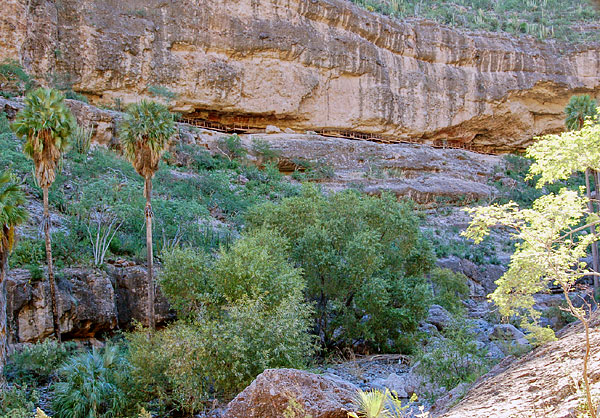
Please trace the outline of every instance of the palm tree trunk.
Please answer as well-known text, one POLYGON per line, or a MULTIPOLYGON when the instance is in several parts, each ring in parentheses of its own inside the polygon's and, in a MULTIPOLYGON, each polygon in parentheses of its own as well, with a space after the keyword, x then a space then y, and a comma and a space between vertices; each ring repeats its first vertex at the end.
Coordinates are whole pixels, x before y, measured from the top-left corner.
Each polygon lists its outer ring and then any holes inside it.
POLYGON ((0 391, 5 384, 4 369, 7 359, 8 334, 7 317, 7 304, 6 283, 7 251, 2 251, 0 254, 0 391))
POLYGON ((155 293, 153 277, 153 258, 152 235, 152 210, 151 203, 152 183, 151 178, 147 177, 145 181, 146 209, 145 207, 146 229, 147 261, 147 272, 148 304, 147 309, 148 325, 151 330, 155 330, 155 306, 154 308, 155 293))
POLYGON ((56 293, 55 278, 54 280, 52 254, 50 234, 50 220, 48 198, 48 185, 43 188, 43 194, 44 214, 43 225, 45 236, 45 243, 48 271, 48 281, 49 281, 52 309, 53 327, 55 336, 58 342, 61 342, 61 337, 59 319, 59 314, 56 293))

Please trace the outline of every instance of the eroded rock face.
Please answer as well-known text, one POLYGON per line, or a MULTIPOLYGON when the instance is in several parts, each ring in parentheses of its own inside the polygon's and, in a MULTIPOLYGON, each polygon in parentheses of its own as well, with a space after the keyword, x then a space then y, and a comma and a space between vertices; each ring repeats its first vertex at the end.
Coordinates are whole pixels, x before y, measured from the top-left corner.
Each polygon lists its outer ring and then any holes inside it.
MULTIPOLYGON (((117 324, 117 315, 114 290, 110 279, 105 272, 83 269, 68 268, 57 274, 57 290, 59 313, 59 320, 61 332, 65 338, 90 338, 115 328, 117 324)), ((13 343, 32 342, 38 341, 52 335, 53 329, 49 286, 46 279, 33 280, 29 271, 20 269, 9 271, 7 285, 9 327, 13 343)))
POLYGON ((0 18, 0 55, 18 59, 36 74, 70 74, 75 90, 87 94, 92 101, 110 104, 117 97, 128 103, 150 95, 149 86, 162 84, 178 94, 174 109, 189 114, 230 124, 235 122, 261 128, 271 125, 300 131, 332 128, 389 135, 397 138, 471 144, 481 149, 510 150, 523 147, 534 135, 561 130, 564 118, 562 111, 572 93, 600 94, 598 71, 599 49, 540 42, 529 38, 479 32, 462 32, 425 21, 415 20, 401 22, 367 12, 343 0, 269 2, 252 0, 225 2, 213 0, 186 0, 168 3, 161 0, 64 0, 60 2, 45 0, 5 0, 0 18))
MULTIPOLYGON (((447 418, 507 418, 516 416, 540 416, 556 418, 563 418, 578 416, 578 410, 584 395, 577 389, 577 385, 582 385, 581 381, 584 350, 584 338, 582 325, 575 325, 567 328, 559 339, 536 349, 527 355, 515 361, 511 358, 507 358, 493 369, 489 374, 478 380, 462 401, 442 417, 447 418)), ((596 397, 600 390, 600 330, 598 326, 600 322, 597 317, 591 330, 592 348, 589 371, 589 376, 592 392, 596 397)))
POLYGON ((252 384, 231 401, 225 414, 225 418, 282 418, 286 409, 301 415, 290 415, 293 416, 311 416, 315 418, 347 418, 347 411, 351 411, 352 402, 358 391, 357 387, 345 381, 338 380, 331 376, 323 376, 295 369, 269 369, 260 374, 252 384))
MULTIPOLYGON (((109 273, 97 269, 85 268, 69 268, 61 270, 56 276, 60 326, 63 339, 80 338, 84 339, 101 337, 103 333, 129 327, 136 321, 144 324, 146 320, 146 271, 143 267, 132 265, 117 267, 109 267, 109 273)), ((49 286, 45 275, 40 279, 33 279, 29 270, 19 269, 9 270, 7 283, 9 332, 11 343, 27 343, 39 341, 52 335, 53 329, 49 286)), ((155 309, 157 325, 174 317, 166 300, 158 290, 157 292, 155 309)))

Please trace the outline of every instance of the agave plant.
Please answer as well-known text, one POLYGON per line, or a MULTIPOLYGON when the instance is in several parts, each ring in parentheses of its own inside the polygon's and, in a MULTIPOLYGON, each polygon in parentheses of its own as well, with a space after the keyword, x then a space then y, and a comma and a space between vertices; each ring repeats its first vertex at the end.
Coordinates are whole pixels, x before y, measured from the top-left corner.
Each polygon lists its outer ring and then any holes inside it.
MULTIPOLYGON (((406 409, 411 405, 403 405, 394 392, 386 388, 384 392, 377 390, 363 391, 359 391, 354 401, 354 406, 357 412, 349 412, 348 415, 351 418, 404 418, 406 409)), ((416 397, 413 395, 411 402, 415 401, 416 397)))
POLYGON ((597 115, 597 102, 588 95, 575 96, 572 96, 565 109, 566 119, 565 124, 568 130, 578 130, 582 128, 587 118, 594 117, 597 115))
POLYGON ((173 116, 165 106, 151 101, 143 101, 137 104, 130 105, 124 118, 120 125, 120 137, 126 158, 130 161, 135 169, 145 180, 145 192, 146 202, 145 215, 146 219, 147 271, 147 282, 148 295, 147 318, 148 325, 152 330, 154 327, 154 292, 153 269, 152 230, 152 209, 151 205, 152 179, 158 169, 158 165, 162 155, 166 149, 170 138, 175 132, 173 116))
POLYGON ((64 102, 64 96, 58 91, 54 89, 39 88, 27 94, 24 101, 25 107, 18 113, 15 122, 10 126, 17 136, 26 140, 23 151, 26 155, 34 161, 37 184, 43 191, 44 215, 42 222, 45 235, 47 263, 52 305, 54 332, 56 337, 60 342, 59 316, 57 304, 55 282, 53 272, 52 253, 49 228, 50 228, 50 220, 48 202, 48 190, 55 180, 58 166, 61 156, 69 146, 69 139, 77 125, 74 117, 64 102))
POLYGON ((0 384, 4 377, 3 369, 6 362, 7 344, 7 320, 6 273, 8 257, 15 243, 15 228, 26 221, 27 217, 27 213, 24 207, 25 203, 25 197, 14 177, 7 171, 0 173, 0 384))

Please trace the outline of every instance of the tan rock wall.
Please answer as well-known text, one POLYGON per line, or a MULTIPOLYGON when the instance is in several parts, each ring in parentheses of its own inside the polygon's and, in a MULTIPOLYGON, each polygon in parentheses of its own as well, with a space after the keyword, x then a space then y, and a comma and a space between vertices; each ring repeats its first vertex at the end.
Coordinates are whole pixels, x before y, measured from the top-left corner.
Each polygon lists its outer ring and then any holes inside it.
POLYGON ((587 92, 600 96, 599 49, 538 42, 530 38, 512 38, 502 34, 464 33, 423 21, 400 22, 368 13, 344 0, 227 0, 125 0, 7 0, 9 12, 0 18, 0 46, 8 45, 4 54, 19 58, 38 75, 51 72, 72 75, 76 90, 86 93, 95 102, 110 103, 114 97, 130 102, 148 95, 149 85, 163 85, 179 94, 175 108, 184 112, 200 111, 203 116, 227 122, 243 120, 261 128, 269 124, 301 130, 335 128, 423 140, 446 139, 499 150, 519 149, 535 135, 562 129, 562 110, 571 94, 587 92), (23 28, 23 15, 28 25, 23 28))

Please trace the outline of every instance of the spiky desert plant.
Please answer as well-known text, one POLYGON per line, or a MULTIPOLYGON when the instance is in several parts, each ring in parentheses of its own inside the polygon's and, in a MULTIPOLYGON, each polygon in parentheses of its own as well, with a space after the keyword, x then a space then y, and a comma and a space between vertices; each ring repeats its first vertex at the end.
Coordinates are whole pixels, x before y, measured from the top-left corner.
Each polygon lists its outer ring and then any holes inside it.
POLYGON ((17 136, 26 140, 23 151, 27 156, 33 160, 35 167, 35 175, 38 185, 43 191, 44 216, 42 225, 45 235, 45 240, 48 269, 48 279, 50 287, 53 317, 53 325, 56 338, 60 342, 59 317, 53 268, 50 232, 50 221, 48 199, 48 190, 55 180, 58 166, 61 157, 69 145, 69 139, 77 125, 76 121, 71 112, 64 102, 64 96, 56 89, 39 88, 27 94, 24 101, 25 107, 17 114, 15 122, 10 126, 17 136))
POLYGON ((27 218, 27 213, 24 207, 26 201, 25 197, 18 184, 9 171, 0 173, 0 385, 4 379, 3 369, 6 362, 7 348, 7 306, 6 283, 6 274, 8 257, 15 243, 15 230, 17 226, 25 222, 27 218))
POLYGON ((597 116, 597 102, 588 95, 572 96, 565 109, 566 119, 565 124, 568 130, 578 130, 582 128, 585 122, 586 118, 597 116))
MULTIPOLYGON (((388 389, 384 391, 374 390, 365 391, 359 390, 356 397, 353 402, 356 412, 348 412, 348 418, 401 418, 405 417, 404 412, 410 405, 402 405, 401 400, 397 398, 396 394, 388 389)), ((409 401, 414 402, 417 398, 413 395, 409 401)))
POLYGON ((169 138, 176 132, 173 117, 166 106, 150 101, 142 101, 128 107, 124 118, 119 127, 120 132, 119 136, 122 143, 124 153, 135 169, 145 180, 144 192, 146 199, 145 216, 146 220, 147 270, 148 305, 147 307, 148 325, 152 330, 155 326, 154 319, 154 292, 153 269, 152 230, 152 219, 153 215, 151 206, 152 178, 157 170, 160 159, 167 147, 169 138))

